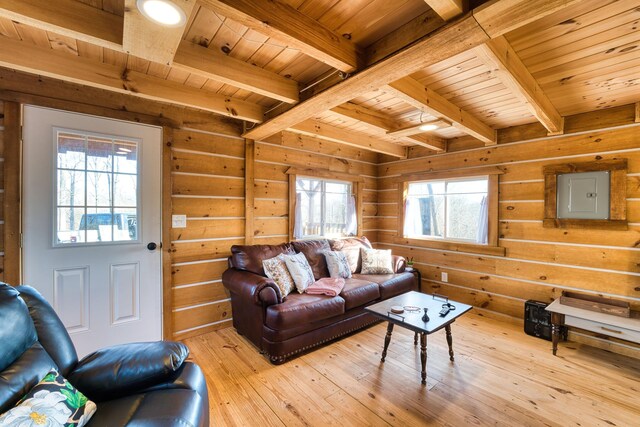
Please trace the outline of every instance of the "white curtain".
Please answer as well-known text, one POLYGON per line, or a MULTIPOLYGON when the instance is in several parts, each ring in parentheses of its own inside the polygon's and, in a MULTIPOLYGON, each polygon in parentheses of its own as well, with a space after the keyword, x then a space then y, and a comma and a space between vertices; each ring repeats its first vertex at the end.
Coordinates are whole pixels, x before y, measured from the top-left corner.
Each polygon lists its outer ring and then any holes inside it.
POLYGON ((421 216, 420 203, 418 199, 411 198, 407 198, 405 204, 404 227, 404 236, 414 236, 423 234, 422 218, 421 216))
POLYGON ((478 221, 478 229, 476 238, 476 242, 480 244, 487 244, 488 236, 488 201, 486 196, 483 197, 480 205, 480 209, 478 221))
POLYGON ((302 193, 296 193, 295 215, 294 230, 294 239, 300 239, 303 237, 302 214, 302 193))
POLYGON ((347 217, 345 234, 349 236, 357 235, 358 230, 357 229, 357 224, 356 203, 355 198, 353 195, 349 197, 347 207, 347 217))

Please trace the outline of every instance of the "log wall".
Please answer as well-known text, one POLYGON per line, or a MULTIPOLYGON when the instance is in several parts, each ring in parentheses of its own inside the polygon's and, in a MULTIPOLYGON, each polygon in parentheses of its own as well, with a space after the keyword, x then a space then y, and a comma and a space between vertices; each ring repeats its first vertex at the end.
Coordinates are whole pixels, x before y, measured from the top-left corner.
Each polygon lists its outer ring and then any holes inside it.
POLYGON ((0 159, 1 163, 0 172, 0 202, 1 200, 0 206, 3 206, 3 209, 0 210, 0 281, 4 281, 4 220, 5 216, 4 211, 4 166, 5 165, 4 158, 4 102, 0 101, 0 159))
POLYGON ((327 170, 365 176, 365 197, 368 209, 364 233, 375 232, 375 216, 377 155, 364 151, 289 133, 284 133, 263 141, 253 143, 253 150, 245 150, 246 142, 239 137, 190 129, 180 129, 173 132, 171 151, 172 201, 174 214, 187 215, 187 228, 171 230, 172 286, 174 337, 181 339, 229 326, 232 315, 230 301, 221 281, 232 244, 243 244, 250 239, 252 244, 278 244, 288 240, 289 221, 288 214, 288 177, 284 172, 292 166, 327 170), (253 206, 253 221, 246 222, 246 206, 253 206), (246 162, 253 162, 253 176, 246 177, 246 162), (245 192, 245 179, 249 183, 253 182, 253 191, 245 192), (245 194, 253 193, 253 200, 246 200, 245 194))
MULTIPOLYGON (((423 291, 440 293, 482 309, 519 319, 523 318, 524 302, 529 299, 550 302, 559 296, 564 289, 614 297, 630 302, 635 309, 640 309, 640 128, 635 124, 631 106, 625 110, 628 117, 620 127, 587 131, 556 137, 512 138, 512 142, 489 148, 477 148, 401 161, 388 161, 380 164, 378 197, 379 227, 377 247, 392 249, 395 254, 416 257, 416 267, 423 273, 423 291), (392 178, 402 174, 455 169, 463 171, 486 165, 498 165, 506 171, 499 180, 499 245, 506 248, 506 256, 480 255, 429 248, 427 243, 420 246, 409 246, 398 239, 398 191, 392 178), (544 188, 543 166, 552 164, 615 159, 628 158, 627 207, 628 231, 543 228, 544 188), (448 272, 448 283, 441 281, 441 272, 448 272)), ((573 333, 573 339, 585 339, 598 346, 619 349, 627 346, 614 340, 573 333)))

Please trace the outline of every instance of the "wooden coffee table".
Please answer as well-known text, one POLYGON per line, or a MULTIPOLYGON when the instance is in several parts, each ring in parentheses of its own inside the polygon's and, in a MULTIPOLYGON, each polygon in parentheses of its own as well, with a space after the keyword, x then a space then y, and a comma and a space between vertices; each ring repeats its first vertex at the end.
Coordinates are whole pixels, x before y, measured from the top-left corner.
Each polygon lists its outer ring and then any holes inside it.
POLYGON ((422 384, 426 384, 427 339, 427 335, 445 328, 450 360, 454 362, 454 355, 452 344, 451 324, 459 317, 472 309, 472 306, 457 302, 448 300, 442 297, 411 291, 384 301, 365 307, 365 310, 388 322, 387 332, 384 343, 384 347, 381 357, 381 362, 385 361, 387 351, 395 324, 415 332, 413 345, 417 345, 418 334, 420 336, 422 369, 421 374, 422 384), (443 318, 438 314, 446 302, 456 308, 452 310, 443 318), (396 314, 390 311, 393 306, 405 307, 404 312, 396 314), (427 314, 430 319, 426 322, 422 320, 424 313, 424 308, 428 309, 427 314), (409 307, 418 307, 420 311, 408 311, 409 307))

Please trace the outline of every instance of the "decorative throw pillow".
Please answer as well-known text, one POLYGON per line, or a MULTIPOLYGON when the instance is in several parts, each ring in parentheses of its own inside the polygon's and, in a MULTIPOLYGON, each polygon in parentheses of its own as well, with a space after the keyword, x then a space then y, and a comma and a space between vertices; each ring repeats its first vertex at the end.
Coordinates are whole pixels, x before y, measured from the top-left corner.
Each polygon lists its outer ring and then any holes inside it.
POLYGON ((88 423, 96 410, 96 404, 89 400, 56 371, 52 370, 33 388, 29 391, 15 407, 0 416, 0 426, 7 426, 66 426, 81 427, 88 423))
POLYGON ((313 272, 306 258, 302 252, 294 255, 284 255, 286 265, 295 283, 297 289, 299 293, 304 293, 307 287, 315 282, 313 272))
POLYGON ((362 274, 392 274, 393 272, 391 250, 378 250, 362 248, 362 274))
POLYGON ((341 252, 337 251, 325 251, 323 253, 326 259, 327 264, 329 272, 331 278, 348 278, 352 277, 351 269, 345 254, 341 252))
POLYGON ((284 255, 281 254, 276 257, 264 260, 262 262, 266 275, 274 281, 280 290, 283 298, 285 297, 295 289, 295 283, 288 269, 284 259, 284 255))

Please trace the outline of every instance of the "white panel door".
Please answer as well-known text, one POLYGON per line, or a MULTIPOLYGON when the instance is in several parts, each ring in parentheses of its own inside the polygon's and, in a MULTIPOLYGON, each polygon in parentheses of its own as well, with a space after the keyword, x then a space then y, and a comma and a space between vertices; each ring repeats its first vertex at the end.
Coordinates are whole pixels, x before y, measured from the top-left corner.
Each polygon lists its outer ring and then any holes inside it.
POLYGON ((24 106, 23 185, 23 282, 38 289, 53 306, 67 328, 80 355, 85 355, 99 348, 129 342, 159 340, 162 335, 162 284, 161 253, 159 249, 149 249, 161 241, 161 160, 162 128, 37 107, 24 106))

